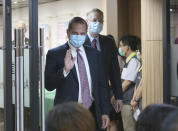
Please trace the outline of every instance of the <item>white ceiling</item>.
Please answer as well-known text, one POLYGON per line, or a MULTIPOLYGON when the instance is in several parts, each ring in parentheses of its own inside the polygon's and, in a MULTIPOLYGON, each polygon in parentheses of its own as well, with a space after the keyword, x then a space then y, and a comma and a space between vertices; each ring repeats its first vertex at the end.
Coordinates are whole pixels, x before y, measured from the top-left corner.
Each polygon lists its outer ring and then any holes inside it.
MULTIPOLYGON (((27 7, 28 5, 28 1, 30 0, 12 0, 12 8, 18 8, 27 7), (17 2, 16 4, 14 3, 17 2)), ((178 8, 178 0, 170 0, 171 9, 172 8, 178 8)), ((38 0, 39 2, 39 4, 43 4, 56 1, 62 1, 60 0, 38 0)), ((0 14, 2 14, 2 0, 0 0, 0 14)))
MULTIPOLYGON (((28 5, 28 1, 30 0, 12 0, 12 8, 21 8, 29 6, 28 5)), ((39 2, 39 4, 43 4, 56 1, 62 1, 60 0, 38 0, 39 2)), ((2 0, 0 0, 0 14, 2 14, 2 0)))

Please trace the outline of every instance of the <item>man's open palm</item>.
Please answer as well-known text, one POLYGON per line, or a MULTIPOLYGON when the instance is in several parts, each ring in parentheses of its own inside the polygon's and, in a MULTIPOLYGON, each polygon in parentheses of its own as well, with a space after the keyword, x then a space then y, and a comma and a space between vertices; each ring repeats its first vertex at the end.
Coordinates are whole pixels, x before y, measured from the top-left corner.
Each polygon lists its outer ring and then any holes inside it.
POLYGON ((67 50, 64 60, 64 68, 66 72, 66 73, 70 72, 70 71, 73 67, 75 63, 76 58, 72 58, 71 54, 72 56, 72 54, 71 50, 67 50))

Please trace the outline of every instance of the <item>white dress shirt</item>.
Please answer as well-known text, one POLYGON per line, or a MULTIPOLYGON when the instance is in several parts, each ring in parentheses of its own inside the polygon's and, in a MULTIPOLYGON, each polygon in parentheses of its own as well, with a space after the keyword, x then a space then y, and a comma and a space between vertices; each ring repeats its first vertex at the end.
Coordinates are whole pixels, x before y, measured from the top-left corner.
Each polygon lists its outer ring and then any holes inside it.
POLYGON ((93 38, 94 39, 96 39, 96 46, 98 51, 101 51, 101 49, 99 41, 99 37, 94 38, 94 37, 91 36, 89 32, 87 34, 92 45, 93 38))
MULTIPOLYGON (((83 46, 79 47, 80 52, 79 50, 81 56, 82 56, 83 59, 85 64, 87 75, 89 85, 90 95, 92 100, 93 100, 92 91, 92 86, 91 88, 92 83, 91 79, 90 70, 87 57, 83 46)), ((82 103, 81 87, 80 78, 78 67, 77 58, 77 51, 75 50, 78 50, 74 47, 68 42, 68 44, 72 52, 72 57, 77 59, 75 61, 75 66, 77 74, 77 76, 79 84, 79 91, 78 102, 81 103, 82 103)), ((64 77, 68 77, 66 76, 70 73, 66 73, 64 69, 64 77)))
MULTIPOLYGON (((121 75, 121 79, 125 80, 129 80, 130 81, 135 82, 136 78, 137 78, 137 74, 141 65, 139 61, 135 58, 132 58, 128 64, 127 68, 123 68, 122 74, 121 75)), ((127 57, 126 61, 128 61, 128 60, 133 53, 132 53, 128 56, 130 57, 127 57)))

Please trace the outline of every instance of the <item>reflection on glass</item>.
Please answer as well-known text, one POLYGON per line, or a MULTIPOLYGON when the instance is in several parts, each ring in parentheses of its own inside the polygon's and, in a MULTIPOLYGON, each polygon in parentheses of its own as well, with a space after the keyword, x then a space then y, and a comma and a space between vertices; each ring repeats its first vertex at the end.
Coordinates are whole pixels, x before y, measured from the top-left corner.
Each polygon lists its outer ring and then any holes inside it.
MULTIPOLYGON (((171 48, 171 96, 176 97, 174 98, 178 98, 178 87, 177 89, 178 85, 178 4, 177 0, 170 0, 170 32, 171 48)), ((178 105, 178 101, 174 104, 178 105)))
POLYGON ((170 32, 171 32, 170 35, 171 40, 171 44, 178 44, 178 4, 177 0, 170 0, 170 29, 171 27, 170 32))
POLYGON ((1 49, 2 45, 0 47, 0 129, 4 129, 4 97, 3 82, 3 65, 4 67, 3 62, 3 50, 1 49))
MULTIPOLYGON (((4 96, 3 81, 3 66, 4 68, 3 59, 3 52, 2 48, 3 44, 3 17, 2 8, 0 8, 0 130, 4 131, 4 96)), ((0 3, 1 4, 2 4, 2 0, 0 3)))
MULTIPOLYGON (((29 71, 30 70, 29 65, 29 4, 28 6, 29 1, 27 0, 17 0, 19 1, 12 0, 12 8, 13 6, 12 15, 12 40, 13 42, 14 43, 14 29, 16 28, 20 29, 24 29, 24 66, 24 125, 25 131, 30 131, 32 127, 30 124, 31 115, 30 100, 30 96, 29 71)), ((15 53, 15 49, 13 49, 12 56, 12 63, 13 63, 12 67, 14 67, 13 70, 12 78, 13 80, 13 104, 15 104, 15 87, 16 89, 15 80, 15 75, 16 77, 15 68, 15 62, 16 58, 15 53)), ((13 44, 13 46, 15 45, 13 44)), ((14 112, 15 114, 15 111, 14 112)))

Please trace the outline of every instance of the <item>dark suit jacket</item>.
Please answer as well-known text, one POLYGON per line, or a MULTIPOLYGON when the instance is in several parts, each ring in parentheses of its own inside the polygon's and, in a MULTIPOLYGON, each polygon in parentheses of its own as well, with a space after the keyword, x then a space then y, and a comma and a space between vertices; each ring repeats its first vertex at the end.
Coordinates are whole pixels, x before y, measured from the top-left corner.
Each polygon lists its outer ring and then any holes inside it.
MULTIPOLYGON (((69 48, 68 44, 67 43, 63 45, 48 51, 46 59, 45 78, 45 88, 50 91, 56 89, 56 94, 54 102, 55 105, 58 104, 65 102, 74 101, 78 101, 79 85, 76 71, 75 66, 73 68, 67 76, 68 77, 64 77, 63 73, 64 63, 64 59, 66 52, 69 48)), ((107 91, 107 84, 105 81, 105 77, 104 72, 102 66, 102 62, 100 52, 90 47, 86 46, 84 46, 89 65, 92 82, 92 93, 94 98, 95 104, 95 110, 98 124, 101 128, 101 115, 104 114, 109 114, 109 95, 107 91)))
MULTIPOLYGON (((120 69, 117 56, 117 50, 116 45, 114 39, 107 37, 108 36, 99 35, 99 41, 101 49, 102 58, 103 60, 104 70, 106 74, 107 81, 109 81, 110 80, 114 95, 116 99, 121 99, 122 101, 123 96, 121 83, 120 74, 120 69)), ((86 40, 85 45, 91 46, 91 43, 89 37, 87 36, 86 40)))

